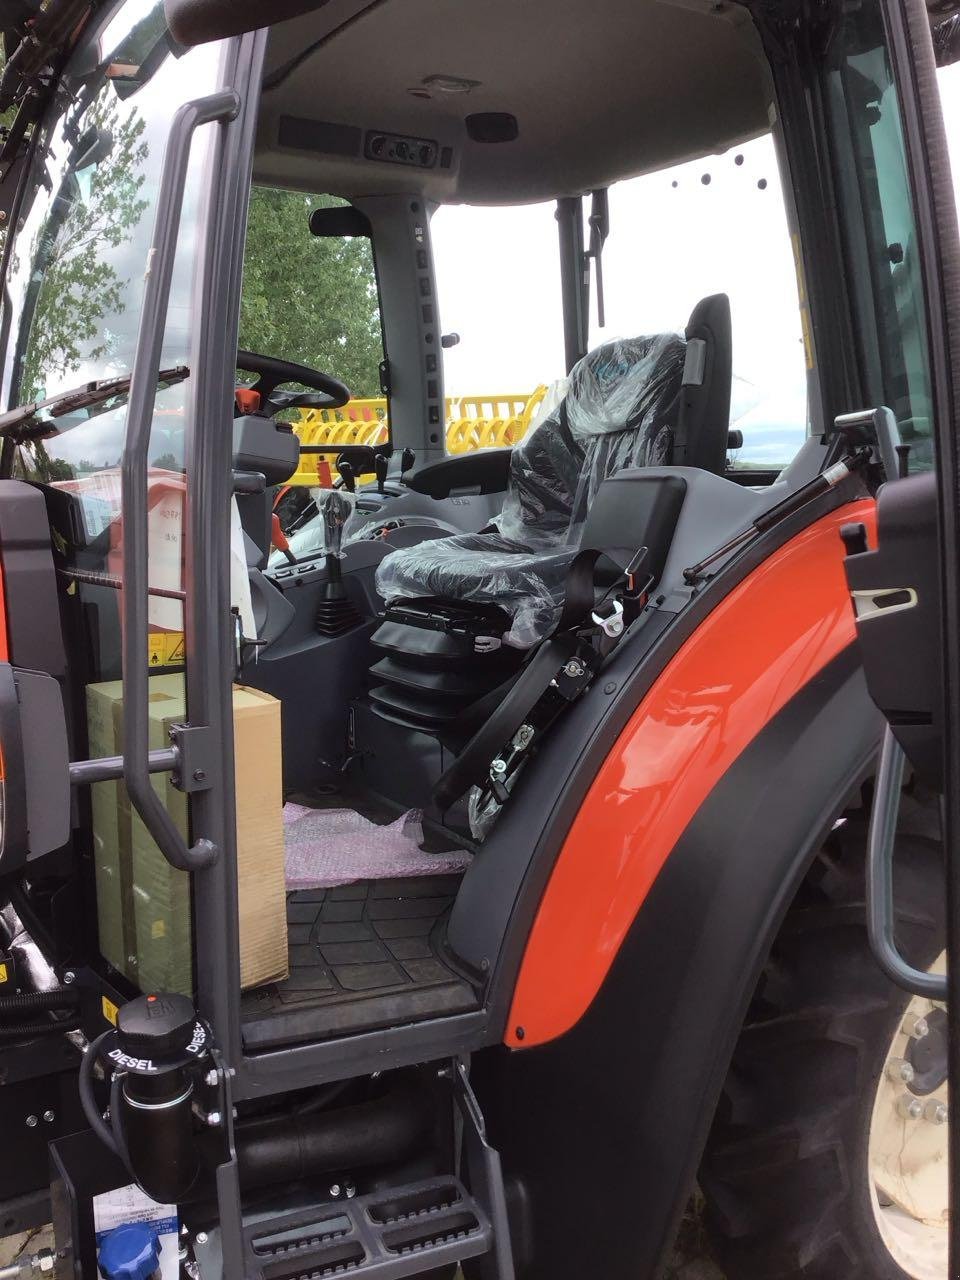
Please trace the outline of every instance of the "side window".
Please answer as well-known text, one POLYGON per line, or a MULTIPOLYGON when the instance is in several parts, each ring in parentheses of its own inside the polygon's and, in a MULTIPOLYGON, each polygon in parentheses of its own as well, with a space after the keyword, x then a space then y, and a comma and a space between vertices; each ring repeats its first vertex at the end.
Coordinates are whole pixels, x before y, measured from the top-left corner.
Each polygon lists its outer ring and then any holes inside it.
POLYGON ((887 404, 895 413, 903 439, 911 444, 910 470, 932 467, 931 400, 926 322, 911 193, 895 83, 887 54, 880 6, 868 6, 845 14, 837 35, 836 46, 845 56, 829 74, 830 127, 834 138, 836 179, 842 198, 853 208, 862 208, 862 218, 847 219, 848 254, 862 269, 851 272, 864 342, 864 367, 871 399, 887 404), (864 242, 854 241, 863 229, 864 242))
POLYGON ((379 366, 385 355, 372 239, 365 235, 312 234, 311 217, 315 210, 350 206, 337 198, 257 186, 251 192, 245 250, 240 325, 240 348, 295 362, 326 372, 346 383, 357 401, 377 400, 381 397, 379 366))

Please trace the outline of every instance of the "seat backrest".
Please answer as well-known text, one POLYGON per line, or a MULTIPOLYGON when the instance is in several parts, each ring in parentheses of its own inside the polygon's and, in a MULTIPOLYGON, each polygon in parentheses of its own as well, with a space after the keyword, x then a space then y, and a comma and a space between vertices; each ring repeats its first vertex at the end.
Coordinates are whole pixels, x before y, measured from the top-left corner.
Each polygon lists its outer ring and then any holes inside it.
POLYGON ((723 474, 727 461, 732 373, 732 334, 730 302, 727 295, 722 293, 703 298, 695 308, 685 329, 687 346, 672 462, 676 465, 685 465, 723 474))
POLYGON ((596 490, 607 477, 623 469, 670 464, 685 355, 685 340, 676 333, 609 341, 582 358, 571 372, 567 394, 557 409, 523 439, 512 454, 508 492, 497 525, 502 535, 530 548, 553 547, 576 542, 596 490))

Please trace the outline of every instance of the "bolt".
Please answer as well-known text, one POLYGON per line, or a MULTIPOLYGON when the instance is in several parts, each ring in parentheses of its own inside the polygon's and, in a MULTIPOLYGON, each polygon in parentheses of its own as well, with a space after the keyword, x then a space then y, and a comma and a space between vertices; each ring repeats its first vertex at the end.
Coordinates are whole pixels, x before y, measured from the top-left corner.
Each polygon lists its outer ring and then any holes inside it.
POLYGON ((195 1239, 196 1244, 202 1245, 206 1244, 208 1240, 208 1236, 206 1232, 201 1231, 196 1234, 195 1239))
POLYGON ((923 1104, 919 1098, 907 1093, 901 1095, 897 1100, 896 1106, 898 1113, 902 1118, 915 1120, 920 1119, 923 1114, 924 1110, 923 1104))
POLYGON ((949 1117, 948 1108, 944 1103, 934 1098, 929 1098, 923 1106, 923 1118, 930 1123, 937 1125, 941 1125, 947 1123, 949 1117))
POLYGON ((216 1087, 219 1082, 219 1076, 216 1069, 211 1069, 206 1074, 204 1078, 204 1083, 211 1087, 216 1087))
POLYGON ((505 761, 497 757, 491 764, 490 769, 491 775, 495 777, 501 777, 505 776, 507 769, 505 761))
POLYGON ((893 1082, 899 1084, 910 1084, 915 1076, 915 1070, 911 1063, 901 1058, 891 1058, 888 1062, 886 1068, 886 1076, 893 1082))
POLYGON ((344 1185, 345 1194, 348 1199, 356 1197, 357 1193, 356 1185, 351 1182, 346 1182, 344 1185))
POLYGON ((335 1183, 330 1187, 329 1192, 331 1198, 339 1198, 341 1194, 341 1185, 335 1183))
POLYGON ((75 982, 76 978, 75 972, 71 970, 66 970, 63 975, 63 981, 64 985, 70 985, 75 982))
POLYGON ((202 769, 196 769, 193 773, 193 779, 197 782, 201 782, 205 780, 206 776, 206 772, 202 769))
POLYGON ((45 1248, 38 1252, 31 1261, 34 1268, 45 1274, 51 1273, 54 1269, 56 1258, 52 1250, 45 1248))
POLYGON ((38 1124, 38 1118, 35 1114, 31 1114, 26 1117, 25 1123, 28 1128, 35 1128, 38 1124))
POLYGON ((583 664, 577 659, 570 659, 564 667, 565 674, 571 677, 578 677, 583 675, 584 671, 583 664))
POLYGON ((220 1111, 210 1111, 205 1118, 205 1123, 211 1127, 219 1127, 222 1119, 220 1111))
POLYGON ((921 1039, 929 1034, 929 1025, 926 1018, 916 1014, 908 1013, 905 1017, 902 1026, 904 1032, 909 1036, 915 1039, 921 1039))
POLYGON ((53 1122, 55 1118, 55 1114, 52 1109, 48 1109, 43 1112, 43 1121, 49 1124, 53 1122))
POLYGON ((617 687, 616 681, 608 681, 603 687, 603 694, 610 695, 616 691, 617 687))

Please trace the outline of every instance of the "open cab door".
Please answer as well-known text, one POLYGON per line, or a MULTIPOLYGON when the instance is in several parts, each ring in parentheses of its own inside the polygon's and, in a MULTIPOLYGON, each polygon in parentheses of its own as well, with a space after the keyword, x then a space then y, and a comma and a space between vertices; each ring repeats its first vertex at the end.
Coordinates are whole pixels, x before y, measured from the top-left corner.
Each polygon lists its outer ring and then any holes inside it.
MULTIPOLYGON (((861 525, 844 529, 847 577, 857 620, 858 639, 868 688, 887 721, 873 798, 868 857, 869 931, 874 955, 888 977, 910 995, 904 1040, 909 1046, 913 1018, 917 1036, 939 1040, 940 1082, 933 1094, 918 1087, 910 1052, 903 1058, 902 1077, 895 1088, 901 1149, 915 1122, 946 1121, 946 1083, 960 1078, 960 1005, 949 997, 960 981, 960 863, 953 854, 960 832, 960 509, 957 496, 960 473, 960 251, 956 209, 936 67, 957 59, 957 14, 929 14, 922 0, 884 0, 887 55, 900 103, 900 125, 913 199, 914 243, 889 246, 892 270, 912 256, 915 292, 924 299, 932 459, 912 467, 909 446, 901 449, 901 476, 883 486, 878 494, 876 546, 869 547, 861 525), (903 793, 917 786, 940 793, 947 911, 947 952, 926 971, 908 962, 901 943, 909 930, 898 888, 894 841, 903 793)), ((949 1269, 945 1257, 935 1264, 937 1274, 956 1275, 960 1266, 960 1224, 956 1189, 960 1184, 960 1129, 954 1124, 940 1146, 941 1167, 949 1146, 949 1269)), ((921 1262, 903 1263, 911 1275, 921 1262)), ((885 177, 878 163, 878 186, 885 177)))

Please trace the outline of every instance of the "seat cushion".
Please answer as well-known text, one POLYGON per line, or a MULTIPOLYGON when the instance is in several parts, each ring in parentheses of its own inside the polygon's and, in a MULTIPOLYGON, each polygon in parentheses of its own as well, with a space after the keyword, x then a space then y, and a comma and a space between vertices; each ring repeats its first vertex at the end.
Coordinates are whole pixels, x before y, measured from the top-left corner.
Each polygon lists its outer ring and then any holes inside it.
POLYGON ((377 581, 378 589, 387 601, 398 598, 431 597, 498 605, 513 617, 512 629, 503 637, 507 643, 526 649, 549 632, 557 619, 567 570, 576 552, 576 546, 563 546, 551 551, 537 550, 493 532, 436 539, 394 552, 381 563, 377 581))

